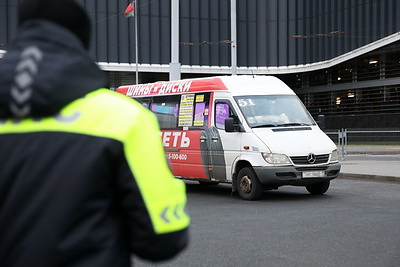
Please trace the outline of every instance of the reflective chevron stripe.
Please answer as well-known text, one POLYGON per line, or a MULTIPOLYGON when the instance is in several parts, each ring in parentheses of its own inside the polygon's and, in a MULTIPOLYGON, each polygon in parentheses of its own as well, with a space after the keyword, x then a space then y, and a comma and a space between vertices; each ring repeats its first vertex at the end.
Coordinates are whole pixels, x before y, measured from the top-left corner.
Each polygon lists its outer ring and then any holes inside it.
POLYGON ((15 70, 15 74, 14 85, 12 85, 10 93, 12 101, 9 107, 12 112, 16 117, 21 118, 26 116, 31 112, 31 107, 29 101, 32 95, 32 89, 31 87, 34 81, 34 77, 35 77, 38 71, 38 66, 43 56, 42 52, 38 48, 34 46, 27 47, 21 54, 19 59, 21 59, 17 66, 15 70))

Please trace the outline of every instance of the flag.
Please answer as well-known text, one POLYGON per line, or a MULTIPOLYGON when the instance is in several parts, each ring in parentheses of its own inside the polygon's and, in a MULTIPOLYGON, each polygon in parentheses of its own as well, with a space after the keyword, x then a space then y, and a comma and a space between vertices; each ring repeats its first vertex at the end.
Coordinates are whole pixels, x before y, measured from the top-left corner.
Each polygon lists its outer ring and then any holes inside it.
POLYGON ((134 16, 134 6, 133 2, 129 4, 126 9, 124 13, 126 17, 129 17, 134 16))

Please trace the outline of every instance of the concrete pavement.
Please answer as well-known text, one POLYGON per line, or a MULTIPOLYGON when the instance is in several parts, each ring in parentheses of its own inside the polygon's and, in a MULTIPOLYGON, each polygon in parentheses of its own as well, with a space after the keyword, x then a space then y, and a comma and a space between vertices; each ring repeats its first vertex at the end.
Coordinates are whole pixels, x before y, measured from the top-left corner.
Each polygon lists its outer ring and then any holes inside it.
POLYGON ((400 146, 383 146, 373 145, 369 146, 361 145, 354 145, 350 146, 347 146, 347 155, 344 160, 341 160, 342 167, 341 169, 341 173, 338 178, 349 179, 354 179, 371 180, 385 182, 396 182, 400 183, 400 146))
MULTIPOLYGON (((348 145, 347 147, 347 151, 348 155, 396 155, 400 155, 400 145, 348 145)), ((338 147, 338 150, 340 150, 340 147, 338 147)))

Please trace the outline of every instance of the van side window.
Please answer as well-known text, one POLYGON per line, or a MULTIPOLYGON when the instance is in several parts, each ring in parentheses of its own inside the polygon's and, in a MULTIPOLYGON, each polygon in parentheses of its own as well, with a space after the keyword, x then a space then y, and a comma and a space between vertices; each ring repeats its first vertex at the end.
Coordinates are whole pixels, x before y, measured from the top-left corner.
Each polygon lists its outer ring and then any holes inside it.
POLYGON ((159 122, 161 130, 199 130, 208 127, 209 107, 210 93, 188 93, 188 94, 165 96, 161 96, 153 97, 150 106, 150 110, 155 113, 159 122))
POLYGON ((165 96, 163 97, 154 97, 152 102, 150 106, 150 110, 155 114, 158 120, 161 129, 173 129, 177 127, 178 118, 179 104, 179 96, 165 96))
POLYGON ((224 129, 224 122, 226 118, 229 118, 229 105, 226 103, 217 103, 215 107, 215 123, 216 127, 220 129, 224 129))
POLYGON ((150 98, 148 97, 144 97, 142 98, 135 98, 135 100, 141 104, 146 108, 149 109, 150 103, 150 98))
POLYGON ((216 101, 215 106, 215 126, 219 129, 225 129, 225 119, 230 118, 234 118, 234 122, 236 123, 240 123, 238 117, 234 111, 230 102, 231 101, 226 100, 216 101))

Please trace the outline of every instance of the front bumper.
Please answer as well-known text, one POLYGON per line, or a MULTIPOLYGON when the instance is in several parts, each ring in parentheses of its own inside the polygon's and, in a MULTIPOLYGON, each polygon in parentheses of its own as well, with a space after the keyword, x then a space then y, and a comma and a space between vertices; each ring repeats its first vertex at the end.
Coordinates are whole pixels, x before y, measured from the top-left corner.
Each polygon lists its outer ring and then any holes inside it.
POLYGON ((255 171, 261 183, 265 186, 271 186, 271 187, 287 185, 294 185, 301 186, 318 183, 324 181, 328 181, 336 178, 339 174, 341 166, 340 163, 332 163, 332 164, 309 167, 309 166, 304 167, 302 166, 280 166, 258 167, 254 167, 254 171, 255 171), (310 178, 303 178, 303 172, 319 172, 323 173, 323 176, 314 177, 310 178))

